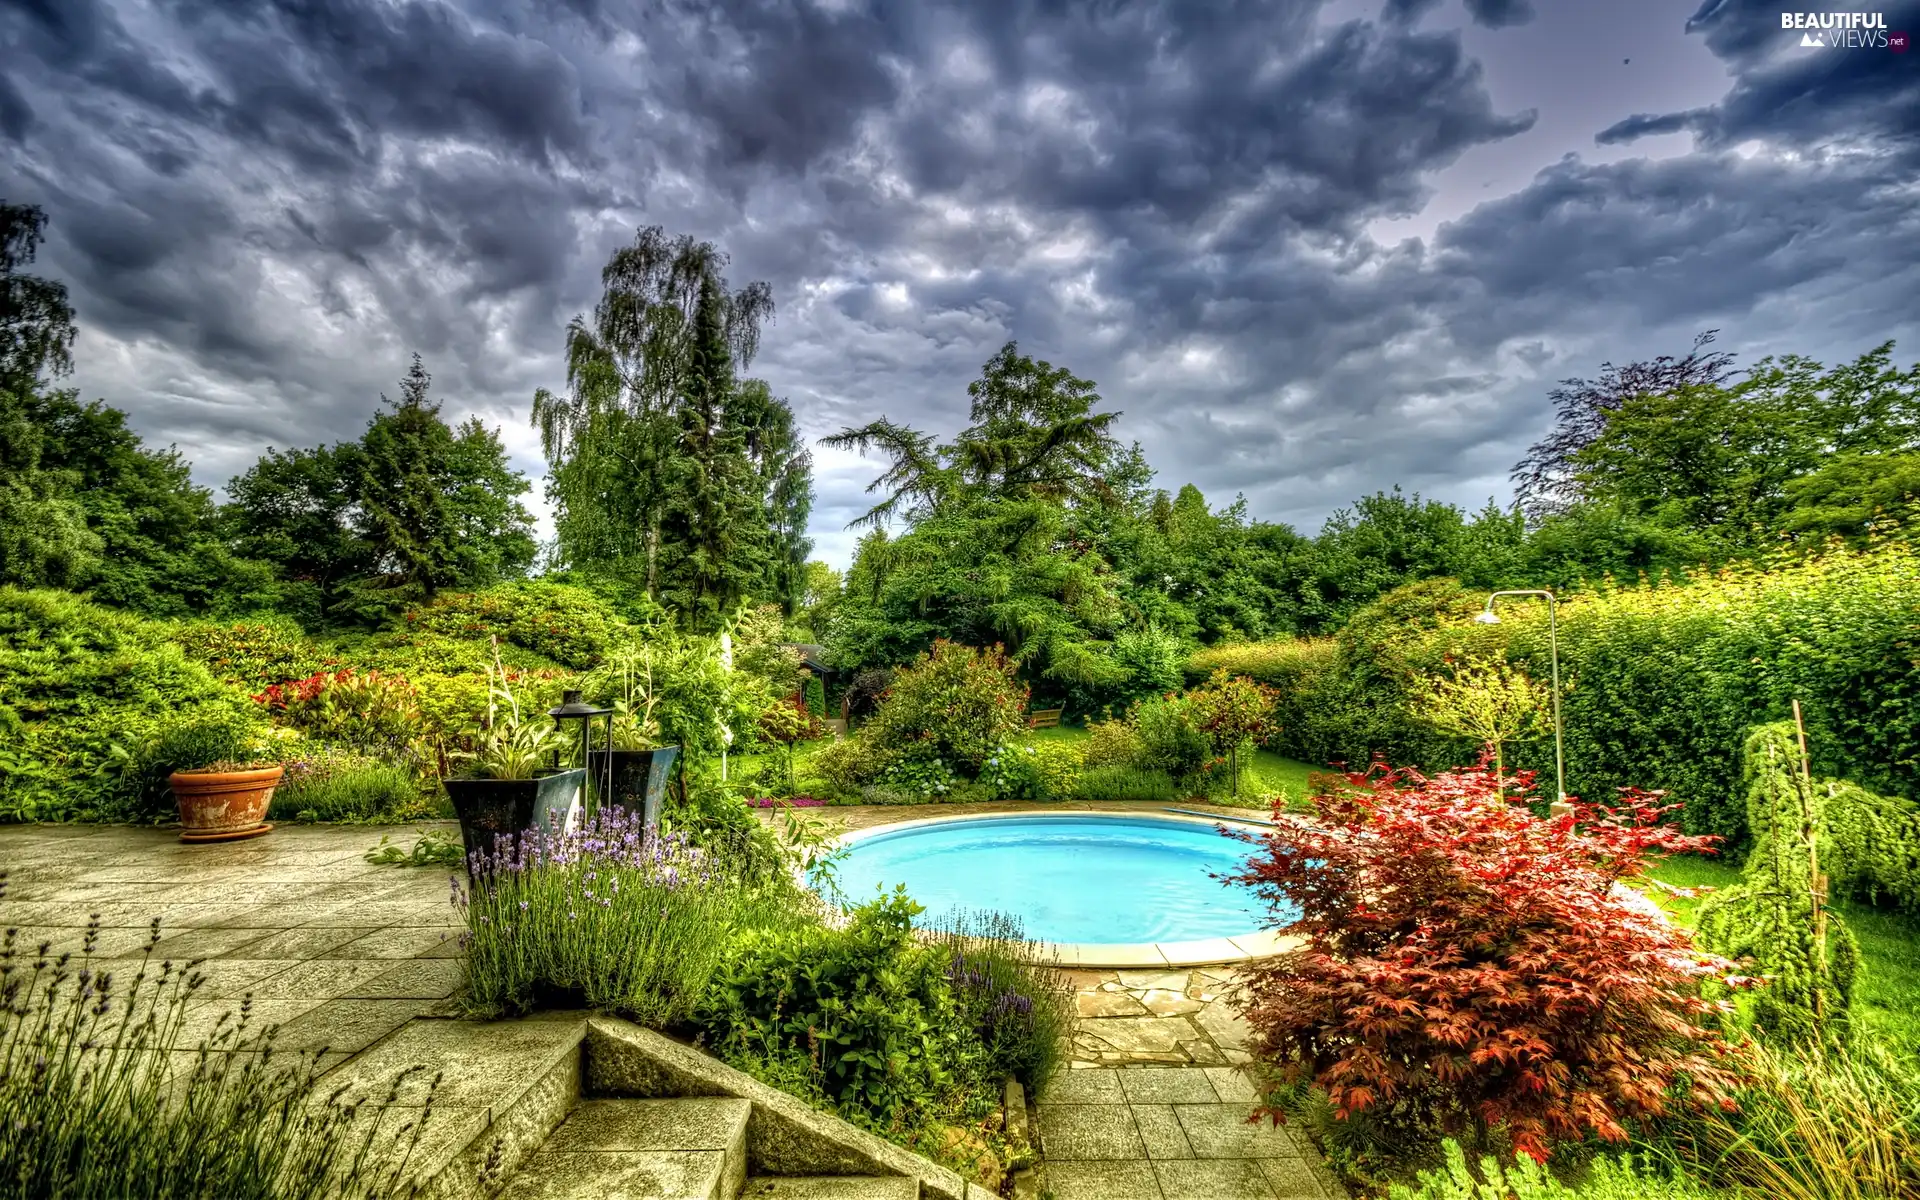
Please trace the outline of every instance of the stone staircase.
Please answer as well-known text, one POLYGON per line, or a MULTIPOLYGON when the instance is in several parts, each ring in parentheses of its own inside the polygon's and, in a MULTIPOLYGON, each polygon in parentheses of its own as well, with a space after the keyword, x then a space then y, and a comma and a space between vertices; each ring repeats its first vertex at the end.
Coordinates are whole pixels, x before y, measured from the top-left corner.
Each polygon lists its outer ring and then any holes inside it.
POLYGON ((382 1132, 408 1129, 429 1111, 394 1191, 431 1200, 983 1200, 989 1195, 953 1172, 804 1104, 680 1043, 625 1022, 576 1014, 547 1014, 501 1023, 418 1018, 325 1077, 321 1091, 346 1090, 369 1097, 366 1114, 382 1132))

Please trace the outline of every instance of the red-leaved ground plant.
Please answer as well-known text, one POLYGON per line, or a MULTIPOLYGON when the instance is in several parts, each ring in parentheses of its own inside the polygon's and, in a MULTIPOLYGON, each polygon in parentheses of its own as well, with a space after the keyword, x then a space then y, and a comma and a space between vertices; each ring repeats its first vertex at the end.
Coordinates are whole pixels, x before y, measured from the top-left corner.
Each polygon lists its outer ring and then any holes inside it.
MULTIPOLYGON (((1702 1000, 1698 984, 1707 977, 1738 985, 1730 963, 1695 950, 1684 933, 1612 892, 1656 855, 1710 849, 1715 838, 1682 836, 1658 822, 1678 805, 1661 806, 1661 794, 1626 788, 1613 808, 1576 803, 1572 815, 1546 820, 1503 798, 1487 765, 1429 777, 1376 762, 1366 772, 1325 777, 1311 817, 1275 810, 1271 833, 1243 836, 1261 846, 1235 881, 1299 916, 1280 930, 1307 943, 1252 970, 1245 1013, 1256 1034, 1256 1052, 1282 1085, 1318 1084, 1341 1123, 1362 1113, 1376 1127, 1427 1142, 1447 1134, 1479 1146, 1496 1130, 1520 1153, 1544 1162, 1558 1140, 1626 1139, 1629 1124, 1679 1107, 1730 1110, 1737 1077, 1726 1046, 1709 1023, 1725 1003, 1702 1000)), ((1532 788, 1530 772, 1508 778, 1507 794, 1532 788)), ((1262 1114, 1284 1119, 1276 1104, 1262 1114)))

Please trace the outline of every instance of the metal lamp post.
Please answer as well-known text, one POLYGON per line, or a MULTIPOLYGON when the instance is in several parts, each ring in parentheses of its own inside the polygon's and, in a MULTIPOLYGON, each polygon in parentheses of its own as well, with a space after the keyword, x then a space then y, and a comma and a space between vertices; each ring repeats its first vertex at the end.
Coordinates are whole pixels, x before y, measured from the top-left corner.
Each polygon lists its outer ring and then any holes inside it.
POLYGON ((1563 729, 1560 702, 1560 684, 1557 647, 1557 599, 1552 592, 1545 590, 1509 590, 1495 592, 1489 595, 1485 610, 1474 619, 1481 624, 1499 624, 1500 620, 1494 611, 1496 599, 1505 596, 1545 597, 1549 607, 1549 634, 1552 677, 1552 705, 1556 758, 1556 777, 1557 799, 1551 808, 1552 816, 1561 816, 1571 811, 1565 790, 1564 773, 1563 729))
MULTIPOLYGON (((580 764, 582 768, 590 768, 590 730, 594 717, 606 717, 606 745, 611 749, 611 716, 614 711, 611 707, 597 707, 583 702, 582 692, 578 690, 565 690, 560 705, 547 711, 559 726, 570 720, 578 720, 580 724, 580 764)), ((611 791, 611 755, 603 755, 603 773, 608 778, 594 780, 595 795, 604 799, 611 791)))

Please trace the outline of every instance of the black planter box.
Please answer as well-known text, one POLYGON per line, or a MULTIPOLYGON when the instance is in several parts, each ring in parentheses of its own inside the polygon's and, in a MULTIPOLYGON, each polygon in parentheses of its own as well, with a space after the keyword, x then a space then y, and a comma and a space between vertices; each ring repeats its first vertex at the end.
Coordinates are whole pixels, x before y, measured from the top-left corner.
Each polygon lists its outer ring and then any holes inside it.
POLYGON ((442 782, 458 817, 469 862, 474 852, 492 852, 497 834, 520 835, 532 830, 564 827, 570 808, 583 789, 587 772, 574 768, 527 780, 501 780, 482 778, 448 778, 442 782))
POLYGON ((680 752, 678 744, 646 750, 590 751, 589 768, 595 781, 603 787, 602 806, 623 808, 641 814, 644 826, 657 827, 668 778, 680 752))

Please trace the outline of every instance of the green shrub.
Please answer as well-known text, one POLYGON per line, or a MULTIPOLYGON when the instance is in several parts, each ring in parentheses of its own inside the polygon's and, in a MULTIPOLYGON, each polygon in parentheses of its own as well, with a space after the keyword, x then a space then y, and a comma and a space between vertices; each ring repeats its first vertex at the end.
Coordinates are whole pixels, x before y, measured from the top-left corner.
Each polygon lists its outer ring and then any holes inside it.
POLYGON ((947 976, 961 1024, 970 1031, 983 1054, 979 1069, 989 1084, 1017 1078, 1029 1096, 1038 1096, 1065 1060, 1076 1017, 1074 988, 1060 972, 1057 956, 1045 944, 1029 940, 1018 917, 992 912, 956 914, 935 932, 949 955, 947 976))
MULTIPOLYGON (((1745 839, 1745 809, 1738 757, 1746 729, 1759 720, 1781 719, 1797 697, 1805 710, 1816 772, 1886 795, 1920 799, 1920 649, 1913 632, 1920 620, 1920 550, 1900 541, 1860 551, 1836 550, 1806 560, 1730 568, 1683 583, 1606 584, 1561 598, 1558 623, 1568 792, 1603 799, 1621 785, 1663 790, 1686 807, 1681 817, 1689 831, 1745 839)), ((1486 593, 1464 591, 1449 580, 1431 580, 1392 591, 1356 615, 1332 642, 1289 643, 1292 649, 1215 648, 1195 656, 1188 665, 1229 665, 1238 654, 1256 676, 1284 688, 1271 749, 1305 762, 1366 762, 1373 753, 1435 769, 1470 761, 1478 748, 1415 723, 1408 714, 1409 684, 1443 669, 1449 656, 1510 662, 1540 683, 1552 678, 1546 604, 1503 601, 1499 625, 1476 624, 1486 593)), ((1553 775, 1551 738, 1516 746, 1511 767, 1553 775)))
MULTIPOLYGON (((190 1005, 205 1007, 197 992, 205 977, 190 966, 150 961, 160 933, 158 920, 135 968, 103 969, 90 958, 99 926, 90 927, 78 963, 19 945, 17 931, 9 929, 0 943, 0 1188, 4 1200, 44 1197, 271 1200, 365 1200, 397 1194, 404 1164, 431 1119, 432 1084, 413 1083, 409 1092, 424 1093, 424 1105, 399 1129, 356 1118, 369 1097, 328 1091, 320 1081, 322 1053, 272 1053, 273 1032, 254 1033, 242 1003, 239 1017, 190 1052, 172 1050, 190 1005)), ((396 1089, 417 1073, 416 1067, 393 1080, 396 1089)))
POLYGON ((959 781, 950 768, 941 759, 921 754, 902 754, 894 758, 880 773, 876 785, 901 795, 916 798, 905 801, 911 803, 929 803, 943 801, 959 781))
POLYGON ((1087 727, 1088 737, 1081 747, 1081 759, 1083 767, 1129 766, 1137 762, 1141 749, 1140 740, 1131 725, 1124 719, 1090 722, 1087 727))
POLYGON ((843 796, 856 794, 860 789, 876 780, 898 754, 880 747, 873 740, 863 734, 840 739, 816 751, 808 761, 808 768, 826 782, 833 792, 843 796))
POLYGON ((1816 939, 1815 890, 1812 860, 1826 793, 1803 776, 1795 725, 1784 722, 1755 728, 1744 746, 1744 774, 1748 789, 1748 828, 1754 841, 1739 886, 1714 893, 1701 905, 1697 917, 1699 945, 1734 959, 1753 959, 1768 982, 1753 997, 1752 1014, 1755 1024, 1793 1044, 1846 1039, 1860 953, 1856 938, 1838 912, 1828 911, 1823 916, 1824 936, 1816 939))
POLYGON ((1175 780, 1165 772, 1122 765, 1083 768, 1075 782, 1073 798, 1088 801, 1140 800, 1170 802, 1182 799, 1182 792, 1175 780))
POLYGON ((585 587, 536 580, 507 583, 476 592, 443 593, 431 603, 405 613, 405 631, 435 634, 484 646, 493 637, 569 668, 586 669, 599 663, 614 645, 632 636, 632 627, 622 620, 613 605, 585 587))
POLYGON ((760 897, 680 834, 653 835, 622 809, 603 809, 577 832, 524 840, 517 852, 507 839, 477 862, 472 887, 460 898, 467 922, 467 1006, 474 1012, 493 1016, 522 1014, 539 1008, 584 1006, 629 1017, 652 1028, 678 1028, 692 1017, 733 931, 760 897))
POLYGON ((1824 782, 1827 841, 1821 846, 1821 862, 1834 893, 1876 903, 1888 903, 1908 912, 1920 912, 1920 806, 1911 801, 1877 795, 1849 782, 1824 782))
POLYGON ((1137 705, 1128 717, 1140 747, 1132 764, 1144 770, 1162 771, 1178 780, 1194 778, 1204 769, 1212 755, 1209 739, 1200 726, 1198 712, 1193 703, 1184 697, 1150 699, 1137 705))
POLYGON ((912 919, 921 909, 901 891, 853 907, 843 929, 811 924, 744 932, 727 950, 702 1011, 701 1022, 717 1051, 730 1062, 806 1063, 823 1096, 842 1111, 875 1128, 905 1132, 920 1126, 975 1069, 978 1050, 964 1034, 946 976, 950 958, 942 946, 922 944, 914 937, 912 919))
POLYGON ((340 745, 365 753, 399 754, 412 746, 426 733, 417 691, 406 678, 377 671, 361 672, 348 668, 332 672, 323 672, 268 688, 256 698, 276 721, 316 739, 340 745))
POLYGON ((217 677, 229 684, 255 691, 277 683, 302 678, 334 664, 332 655, 297 629, 287 625, 250 621, 234 623, 216 622, 181 622, 173 628, 172 637, 185 650, 188 657, 206 666, 217 677))
POLYGON ((324 751, 315 755, 298 757, 286 763, 284 776, 272 800, 272 815, 277 819, 323 822, 401 822, 436 814, 437 785, 432 798, 423 788, 419 775, 410 767, 341 751, 324 751))
POLYGON ((803 685, 803 697, 806 709, 816 717, 824 719, 827 715, 827 708, 824 684, 817 675, 809 674, 803 685))
POLYGON ((176 813, 167 779, 173 772, 200 769, 218 764, 251 765, 272 763, 279 757, 270 728, 250 706, 236 700, 224 706, 207 706, 163 723, 149 740, 127 751, 121 761, 116 792, 120 802, 112 814, 121 819, 144 821, 171 819, 176 813))
POLYGON ((1075 794, 1081 759, 1078 747, 1071 743, 1053 740, 1006 744, 996 748, 983 765, 978 780, 995 799, 1055 801, 1068 799, 1075 794))
POLYGON ((1440 1169, 1422 1172, 1416 1186, 1393 1185, 1389 1191, 1390 1200, 1713 1200, 1722 1194, 1682 1174, 1673 1174, 1636 1158, 1603 1156, 1593 1161, 1584 1180, 1576 1187, 1561 1182, 1535 1161, 1524 1156, 1505 1169, 1491 1157, 1482 1158, 1477 1172, 1469 1167, 1460 1145, 1450 1138, 1444 1143, 1445 1165, 1440 1169))
POLYGON ((907 750, 945 760, 968 778, 976 774, 993 748, 1023 733, 1028 690, 1016 680, 1016 666, 1000 649, 978 650, 939 640, 927 656, 895 673, 886 699, 861 733, 883 748, 907 750))
POLYGON ((170 639, 171 626, 108 609, 64 592, 0 587, 0 764, 0 820, 57 820, 83 816, 114 819, 142 806, 140 792, 148 780, 122 770, 130 754, 153 739, 164 725, 208 711, 233 711, 242 694, 222 684, 170 639))

